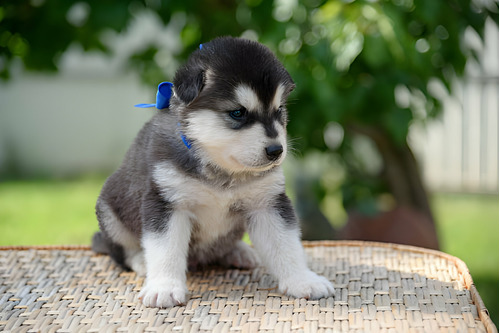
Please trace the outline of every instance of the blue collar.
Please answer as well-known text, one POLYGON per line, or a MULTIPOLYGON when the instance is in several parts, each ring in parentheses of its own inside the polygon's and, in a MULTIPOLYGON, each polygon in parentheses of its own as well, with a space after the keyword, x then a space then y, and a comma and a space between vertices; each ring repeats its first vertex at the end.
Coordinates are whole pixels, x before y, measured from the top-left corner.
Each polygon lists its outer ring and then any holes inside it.
MULTIPOLYGON (((185 146, 189 149, 191 149, 192 145, 191 141, 184 135, 182 131, 179 130, 179 131, 181 138, 181 139, 185 146)), ((180 127, 180 123, 178 123, 177 126, 180 127)))

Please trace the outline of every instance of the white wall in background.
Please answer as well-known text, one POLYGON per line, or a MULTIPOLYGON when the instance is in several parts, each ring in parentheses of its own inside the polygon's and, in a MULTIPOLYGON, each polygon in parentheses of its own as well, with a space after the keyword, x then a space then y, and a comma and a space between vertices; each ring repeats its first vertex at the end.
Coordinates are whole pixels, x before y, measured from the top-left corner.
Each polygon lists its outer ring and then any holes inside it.
POLYGON ((24 75, 0 87, 0 168, 17 167, 22 174, 33 175, 66 176, 74 174, 104 170, 116 167, 141 126, 152 116, 154 110, 136 108, 132 105, 143 102, 154 102, 156 87, 147 88, 132 76, 87 77, 32 75, 24 75))

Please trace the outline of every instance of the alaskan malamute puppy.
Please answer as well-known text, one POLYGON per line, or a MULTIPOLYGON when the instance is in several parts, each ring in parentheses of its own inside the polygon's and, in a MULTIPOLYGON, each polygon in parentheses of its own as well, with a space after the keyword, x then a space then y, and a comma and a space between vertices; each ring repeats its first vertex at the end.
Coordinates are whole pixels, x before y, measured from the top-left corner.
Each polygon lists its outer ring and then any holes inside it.
POLYGON ((108 178, 97 201, 96 211, 101 231, 93 237, 93 249, 98 252, 107 253, 119 264, 147 277, 139 297, 145 305, 151 307, 169 307, 185 303, 187 298, 186 273, 188 267, 214 263, 245 269, 252 268, 261 263, 277 279, 279 291, 295 297, 318 298, 333 295, 333 285, 325 278, 317 275, 308 268, 300 239, 299 223, 291 203, 285 192, 285 181, 281 166, 287 151, 286 125, 287 121, 286 100, 294 85, 292 78, 268 48, 256 42, 237 38, 223 37, 205 44, 191 55, 185 66, 179 69, 175 75, 169 107, 159 111, 140 131, 119 169, 108 178), (245 230, 249 233, 253 248, 241 240, 245 230))

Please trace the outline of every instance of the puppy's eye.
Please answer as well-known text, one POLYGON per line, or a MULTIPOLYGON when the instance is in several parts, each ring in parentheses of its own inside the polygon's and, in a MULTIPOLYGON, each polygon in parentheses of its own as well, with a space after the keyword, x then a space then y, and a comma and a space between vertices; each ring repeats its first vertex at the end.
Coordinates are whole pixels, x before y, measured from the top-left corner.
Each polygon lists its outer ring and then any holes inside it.
POLYGON ((230 117, 235 120, 239 121, 243 121, 246 119, 247 111, 244 109, 237 109, 239 110, 234 110, 229 112, 230 117))

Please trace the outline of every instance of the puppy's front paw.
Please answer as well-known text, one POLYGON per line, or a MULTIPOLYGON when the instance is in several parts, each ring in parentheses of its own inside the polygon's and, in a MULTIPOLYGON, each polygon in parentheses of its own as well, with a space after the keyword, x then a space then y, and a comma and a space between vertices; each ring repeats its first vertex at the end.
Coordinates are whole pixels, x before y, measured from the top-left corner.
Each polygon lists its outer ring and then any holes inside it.
POLYGON ((286 278, 279 282, 280 291, 290 296, 309 299, 316 299, 330 296, 334 294, 334 288, 331 282, 324 277, 317 274, 309 270, 286 278))
POLYGON ((166 308, 184 304, 186 301, 187 288, 183 282, 175 280, 163 280, 159 281, 147 281, 145 286, 142 289, 139 295, 139 299, 141 299, 143 304, 148 307, 153 307, 166 308))

